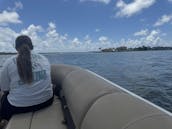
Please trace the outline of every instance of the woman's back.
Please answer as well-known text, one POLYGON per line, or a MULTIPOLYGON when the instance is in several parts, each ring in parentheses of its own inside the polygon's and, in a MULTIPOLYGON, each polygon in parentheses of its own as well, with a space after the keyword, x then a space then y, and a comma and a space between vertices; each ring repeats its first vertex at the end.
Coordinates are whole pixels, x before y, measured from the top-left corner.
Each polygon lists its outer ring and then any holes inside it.
POLYGON ((35 54, 31 53, 32 71, 33 75, 33 79, 32 83, 28 84, 29 83, 24 83, 20 78, 17 67, 17 56, 14 56, 10 58, 6 61, 2 70, 1 85, 2 90, 4 88, 9 91, 8 100, 10 103, 11 104, 18 107, 23 107, 30 106, 42 103, 49 99, 53 96, 53 92, 51 83, 50 72, 50 65, 47 59, 43 56, 39 54, 35 54))

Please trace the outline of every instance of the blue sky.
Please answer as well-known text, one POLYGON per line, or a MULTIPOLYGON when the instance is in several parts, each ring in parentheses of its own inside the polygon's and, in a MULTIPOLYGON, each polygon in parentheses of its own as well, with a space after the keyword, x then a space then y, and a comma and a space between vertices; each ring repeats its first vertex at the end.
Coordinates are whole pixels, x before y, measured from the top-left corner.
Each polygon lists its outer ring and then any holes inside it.
POLYGON ((18 1, 14 0, 0 0, 0 51, 14 51, 14 41, 16 37, 21 34, 29 35, 32 39, 35 47, 35 51, 80 51, 97 51, 100 46, 102 48, 124 46, 131 47, 136 47, 144 45, 149 46, 172 46, 172 0, 27 0, 29 1, 23 0, 18 1))

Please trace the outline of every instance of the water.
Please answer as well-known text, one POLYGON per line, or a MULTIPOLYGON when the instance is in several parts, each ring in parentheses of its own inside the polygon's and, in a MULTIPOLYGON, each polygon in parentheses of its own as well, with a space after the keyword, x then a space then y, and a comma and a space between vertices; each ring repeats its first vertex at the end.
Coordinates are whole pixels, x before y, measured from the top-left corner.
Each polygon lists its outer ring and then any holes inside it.
MULTIPOLYGON (((50 60, 51 64, 57 64, 61 63, 80 66, 80 67, 88 69, 102 76, 123 87, 131 91, 168 110, 172 112, 172 51, 145 51, 141 52, 129 52, 107 53, 69 53, 47 54, 44 55, 50 60)), ((3 61, 10 55, 0 55, 1 60, 0 61, 1 66, 3 61)))

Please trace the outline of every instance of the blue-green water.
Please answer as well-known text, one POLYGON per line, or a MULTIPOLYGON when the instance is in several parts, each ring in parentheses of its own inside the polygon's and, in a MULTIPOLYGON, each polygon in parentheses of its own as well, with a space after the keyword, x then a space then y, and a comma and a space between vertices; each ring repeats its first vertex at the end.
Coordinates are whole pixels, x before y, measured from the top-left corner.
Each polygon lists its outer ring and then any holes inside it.
MULTIPOLYGON (((166 109, 172 112, 172 51, 145 51, 141 52, 128 52, 106 53, 66 53, 48 54, 44 54, 49 60, 53 64, 57 64, 61 63, 75 65, 88 69, 96 73, 129 90, 137 94, 166 109)), ((6 56, 1 55, 0 58, 1 58, 0 65, 7 58, 7 54, 6 56)))

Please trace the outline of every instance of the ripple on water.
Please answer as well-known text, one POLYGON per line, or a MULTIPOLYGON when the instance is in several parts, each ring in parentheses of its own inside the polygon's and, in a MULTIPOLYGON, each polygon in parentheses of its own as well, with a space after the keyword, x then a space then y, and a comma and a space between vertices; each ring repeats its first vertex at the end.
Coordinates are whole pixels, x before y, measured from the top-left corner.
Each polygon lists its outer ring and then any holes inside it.
MULTIPOLYGON (((149 51, 145 52, 137 52, 103 53, 66 53, 48 54, 44 54, 49 60, 52 64, 56 64, 62 63, 72 65, 77 65, 83 68, 88 69, 96 73, 129 90, 139 95, 160 106, 172 112, 172 51, 149 51)), ((0 55, 1 60, 0 61, 0 66, 8 56, 0 55)))

